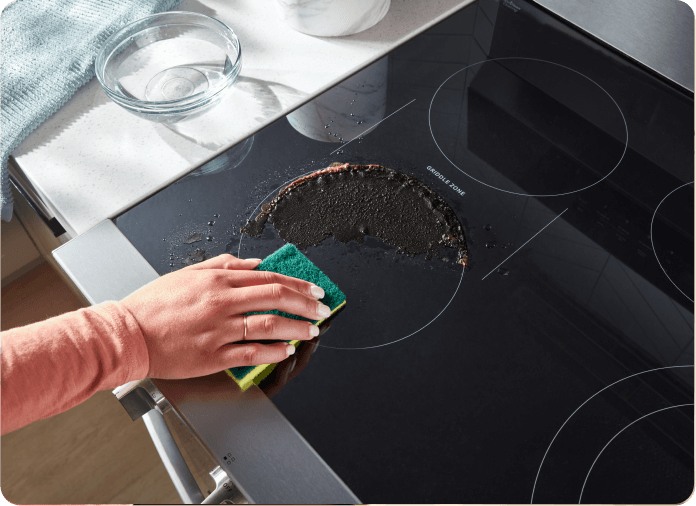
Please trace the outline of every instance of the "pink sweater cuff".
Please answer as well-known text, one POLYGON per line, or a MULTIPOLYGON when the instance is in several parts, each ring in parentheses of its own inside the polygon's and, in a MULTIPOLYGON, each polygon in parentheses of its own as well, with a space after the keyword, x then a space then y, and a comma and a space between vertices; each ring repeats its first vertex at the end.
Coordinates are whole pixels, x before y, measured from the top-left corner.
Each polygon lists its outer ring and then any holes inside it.
POLYGON ((36 420, 46 418, 62 412, 82 402, 99 390, 112 389, 127 382, 146 377, 149 367, 149 358, 146 344, 138 323, 131 313, 118 301, 105 303, 62 315, 40 322, 3 332, 1 336, 1 415, 2 435, 36 420))

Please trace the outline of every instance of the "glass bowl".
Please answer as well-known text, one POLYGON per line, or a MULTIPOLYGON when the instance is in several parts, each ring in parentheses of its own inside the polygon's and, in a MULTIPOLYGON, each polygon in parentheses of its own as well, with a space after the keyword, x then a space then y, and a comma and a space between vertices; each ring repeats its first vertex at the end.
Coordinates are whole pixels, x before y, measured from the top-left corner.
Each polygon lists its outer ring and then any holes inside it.
POLYGON ((107 96, 123 108, 145 119, 162 123, 172 123, 201 114, 215 104, 234 83, 238 77, 242 64, 241 44, 233 31, 220 21, 198 13, 173 11, 145 17, 129 24, 109 37, 97 54, 95 62, 95 73, 107 96))

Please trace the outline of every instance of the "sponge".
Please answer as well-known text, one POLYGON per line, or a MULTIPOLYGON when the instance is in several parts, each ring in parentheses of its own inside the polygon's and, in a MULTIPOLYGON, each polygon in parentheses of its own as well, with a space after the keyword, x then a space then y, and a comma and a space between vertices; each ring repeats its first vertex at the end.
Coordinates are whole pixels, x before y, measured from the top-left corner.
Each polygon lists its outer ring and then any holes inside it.
MULTIPOLYGON (((292 244, 286 244, 261 262, 254 270, 274 272, 308 281, 324 289, 325 295, 321 301, 331 309, 331 315, 321 320, 315 321, 276 310, 261 312, 251 312, 247 315, 262 314, 275 314, 294 319, 311 321, 318 326, 328 319, 332 317, 346 305, 346 298, 343 292, 316 266, 292 244)), ((264 364, 255 366, 244 366, 227 369, 227 374, 245 391, 252 383, 257 385, 275 368, 276 364, 264 364)), ((288 341, 296 347, 301 342, 300 340, 288 341)))

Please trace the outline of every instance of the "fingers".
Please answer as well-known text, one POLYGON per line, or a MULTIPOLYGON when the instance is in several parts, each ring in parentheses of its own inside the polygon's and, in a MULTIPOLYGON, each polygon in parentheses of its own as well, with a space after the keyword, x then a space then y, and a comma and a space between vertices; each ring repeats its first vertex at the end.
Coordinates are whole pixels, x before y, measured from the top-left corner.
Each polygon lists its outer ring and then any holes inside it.
POLYGON ((246 329, 246 337, 244 337, 243 316, 235 317, 241 319, 241 339, 248 340, 309 340, 318 335, 320 330, 317 326, 309 322, 287 318, 277 315, 267 314, 265 315, 251 315, 247 316, 246 329))
POLYGON ((325 294, 323 289, 307 281, 276 273, 264 271, 238 271, 231 274, 230 279, 233 287, 244 287, 261 285, 266 284, 281 284, 307 296, 316 299, 323 298, 325 294))
POLYGON ((228 254, 222 254, 211 259, 186 267, 182 270, 220 269, 237 270, 251 270, 257 267, 261 261, 261 259, 240 259, 228 254))
POLYGON ((268 311, 274 309, 313 320, 318 320, 328 317, 331 313, 330 308, 310 296, 305 295, 285 285, 276 283, 238 288, 230 293, 234 300, 230 306, 234 308, 235 314, 241 314, 249 312, 268 311))
POLYGON ((285 359, 290 355, 289 350, 295 351, 294 345, 287 343, 261 344, 257 343, 251 343, 243 344, 239 343, 224 347, 220 358, 225 368, 231 367, 248 366, 277 363, 285 359))

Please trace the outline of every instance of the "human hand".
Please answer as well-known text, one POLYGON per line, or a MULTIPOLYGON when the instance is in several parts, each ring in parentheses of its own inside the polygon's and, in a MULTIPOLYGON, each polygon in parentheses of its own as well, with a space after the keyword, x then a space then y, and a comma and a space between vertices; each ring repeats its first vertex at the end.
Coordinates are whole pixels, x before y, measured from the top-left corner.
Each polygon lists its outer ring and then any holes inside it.
POLYGON ((330 309, 316 300, 324 296, 324 290, 306 281, 274 273, 253 270, 261 261, 257 259, 241 260, 228 253, 165 275, 137 290, 121 301, 139 323, 148 349, 149 361, 148 378, 180 379, 211 374, 233 367, 277 363, 296 351, 290 343, 245 343, 244 340, 310 340, 319 333, 318 327, 309 322, 268 314, 246 316, 246 326, 244 313, 275 309, 314 320, 325 318, 330 314, 330 309))

